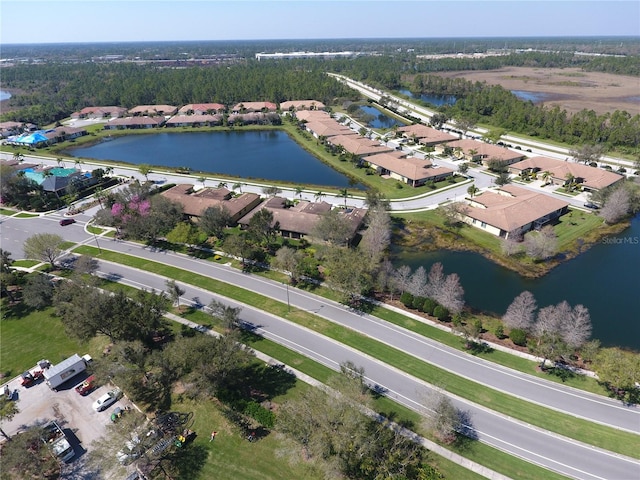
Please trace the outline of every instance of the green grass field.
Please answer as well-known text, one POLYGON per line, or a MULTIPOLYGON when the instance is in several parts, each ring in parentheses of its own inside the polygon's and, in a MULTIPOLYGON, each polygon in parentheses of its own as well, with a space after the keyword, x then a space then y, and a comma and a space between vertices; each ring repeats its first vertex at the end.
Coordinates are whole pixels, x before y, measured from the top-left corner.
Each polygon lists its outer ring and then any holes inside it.
MULTIPOLYGON (((192 428, 198 434, 188 456, 194 479, 227 478, 240 478, 260 480, 281 480, 294 478, 319 479, 326 478, 313 462, 302 462, 300 447, 291 444, 276 433, 272 433, 258 442, 250 443, 245 440, 242 429, 229 420, 222 405, 216 401, 195 401, 175 395, 171 410, 182 412, 194 412, 194 424, 192 428), (219 432, 214 442, 209 442, 209 433, 214 430, 219 432)), ((55 363, 79 351, 91 353, 96 359, 107 341, 99 337, 84 347, 65 336, 61 320, 52 315, 52 309, 38 310, 8 309, 9 316, 2 319, 0 342, 1 352, 0 359, 4 372, 8 368, 19 373, 32 366, 41 358, 46 358, 55 363), (19 346, 26 343, 33 345, 33 349, 25 350, 19 346)), ((548 479, 552 480, 565 478, 473 441, 455 446, 451 449, 468 458, 511 477, 526 480, 548 479)), ((250 346, 321 381, 326 381, 334 372, 323 366, 268 340, 249 334, 242 339, 250 346)), ((414 430, 429 438, 421 426, 419 415, 383 397, 374 400, 375 409, 403 424, 412 424, 414 430)), ((427 462, 437 468, 448 480, 475 480, 482 477, 433 453, 427 453, 427 462)), ((299 396, 309 386, 297 380, 293 387, 273 400, 276 404, 299 396)), ((191 311, 184 316, 191 320, 221 329, 210 316, 199 311, 191 311)), ((102 286, 112 289, 124 288, 119 285, 106 283, 102 286)))

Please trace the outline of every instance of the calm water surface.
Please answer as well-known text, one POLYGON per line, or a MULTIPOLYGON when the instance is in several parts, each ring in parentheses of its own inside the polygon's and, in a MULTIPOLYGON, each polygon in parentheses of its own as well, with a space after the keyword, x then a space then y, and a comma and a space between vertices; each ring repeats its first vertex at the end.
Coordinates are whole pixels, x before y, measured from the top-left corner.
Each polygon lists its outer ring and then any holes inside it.
POLYGON ((165 167, 189 167, 194 171, 225 175, 249 179, 275 180, 319 186, 365 188, 359 184, 353 184, 351 179, 324 164, 297 144, 283 131, 264 131, 200 132, 184 133, 180 132, 122 136, 95 145, 73 149, 68 152, 71 156, 101 160, 108 160, 133 164, 147 164, 165 167))
POLYGON ((640 350, 640 300, 638 293, 640 266, 640 216, 636 216, 627 230, 616 237, 608 237, 578 257, 555 268, 547 275, 539 279, 526 279, 474 253, 445 251, 429 253, 398 252, 395 265, 408 264, 414 269, 421 265, 428 270, 433 263, 441 261, 447 273, 458 273, 464 288, 467 304, 476 308, 502 315, 515 296, 525 290, 532 291, 540 307, 566 300, 572 305, 582 304, 589 309, 593 325, 593 337, 598 339, 605 345, 617 345, 640 350))
POLYGON ((368 127, 381 129, 386 128, 391 128, 395 125, 400 126, 404 126, 405 124, 394 118, 388 116, 383 113, 378 109, 374 107, 370 106, 361 106, 360 109, 362 109, 365 113, 374 117, 374 119, 367 124, 368 127))
POLYGON ((408 90, 399 90, 399 92, 411 98, 416 98, 431 104, 435 106, 452 105, 457 101, 456 97, 452 95, 442 95, 424 94, 416 95, 408 90))

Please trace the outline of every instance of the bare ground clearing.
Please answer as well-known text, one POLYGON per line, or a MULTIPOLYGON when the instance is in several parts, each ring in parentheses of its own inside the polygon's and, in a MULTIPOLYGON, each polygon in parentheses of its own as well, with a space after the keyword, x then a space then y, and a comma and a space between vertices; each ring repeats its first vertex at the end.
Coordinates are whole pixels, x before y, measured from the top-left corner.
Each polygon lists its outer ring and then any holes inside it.
POLYGON ((556 105, 572 114, 584 109, 593 110, 599 114, 621 110, 627 111, 632 115, 640 114, 640 77, 628 76, 597 72, 585 72, 578 68, 550 68, 506 67, 498 70, 482 71, 463 71, 438 73, 434 75, 450 78, 463 78, 469 81, 477 81, 500 85, 506 89, 545 94, 546 98, 542 104, 551 108, 556 105))

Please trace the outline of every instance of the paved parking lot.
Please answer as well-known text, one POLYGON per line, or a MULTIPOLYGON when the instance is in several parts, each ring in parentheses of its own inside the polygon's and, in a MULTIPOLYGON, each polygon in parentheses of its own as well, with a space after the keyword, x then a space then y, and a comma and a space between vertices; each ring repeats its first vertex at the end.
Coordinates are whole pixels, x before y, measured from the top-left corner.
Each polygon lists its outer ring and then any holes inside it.
MULTIPOLYGON (((97 477, 86 470, 84 466, 87 451, 91 449, 91 443, 104 435, 106 427, 110 422, 111 413, 117 407, 133 406, 125 396, 101 413, 93 410, 92 403, 99 397, 114 387, 105 385, 100 386, 84 398, 75 391, 75 387, 88 376, 87 372, 83 372, 59 387, 57 392, 51 391, 42 378, 32 386, 27 388, 20 385, 20 376, 7 383, 11 392, 18 390, 14 398, 20 411, 11 421, 2 421, 2 428, 10 437, 31 426, 45 423, 55 419, 67 436, 76 453, 74 457, 63 469, 63 479, 81 479, 86 480, 97 477)), ((0 390, 4 390, 4 383, 0 390)))

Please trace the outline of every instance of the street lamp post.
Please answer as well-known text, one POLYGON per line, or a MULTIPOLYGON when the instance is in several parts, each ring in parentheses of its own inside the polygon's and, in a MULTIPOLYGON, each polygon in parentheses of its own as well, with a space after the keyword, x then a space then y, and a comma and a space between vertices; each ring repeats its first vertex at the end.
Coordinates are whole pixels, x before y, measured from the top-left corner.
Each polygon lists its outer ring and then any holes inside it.
POLYGON ((288 312, 290 312, 290 303, 289 292, 289 288, 288 283, 286 283, 287 301, 288 312))

